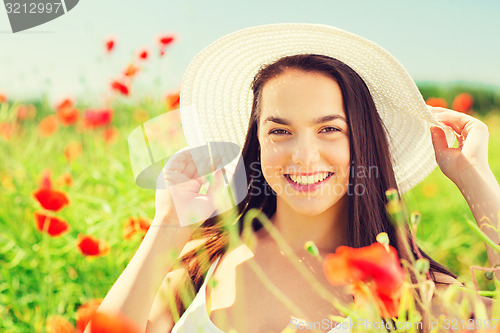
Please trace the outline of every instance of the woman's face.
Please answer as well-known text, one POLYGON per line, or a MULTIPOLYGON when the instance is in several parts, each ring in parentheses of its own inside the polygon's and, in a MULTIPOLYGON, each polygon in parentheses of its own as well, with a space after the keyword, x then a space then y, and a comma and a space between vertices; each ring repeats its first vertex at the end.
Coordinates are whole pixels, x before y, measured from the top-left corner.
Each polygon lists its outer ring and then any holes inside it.
POLYGON ((344 109, 340 87, 335 80, 319 72, 305 72, 295 69, 290 69, 265 83, 261 96, 261 111, 258 129, 258 136, 261 148, 261 164, 264 177, 272 189, 277 193, 277 207, 286 207, 304 215, 312 216, 320 214, 333 207, 347 192, 349 177, 350 155, 349 130, 344 109))

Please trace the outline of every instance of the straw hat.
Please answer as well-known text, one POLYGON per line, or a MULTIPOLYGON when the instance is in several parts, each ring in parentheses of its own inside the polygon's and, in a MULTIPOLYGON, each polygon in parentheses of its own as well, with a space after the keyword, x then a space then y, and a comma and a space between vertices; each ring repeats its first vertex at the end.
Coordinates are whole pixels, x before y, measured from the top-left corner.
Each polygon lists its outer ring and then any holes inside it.
MULTIPOLYGON (((430 125, 442 126, 428 108, 413 80, 400 63, 384 49, 376 44, 359 36, 331 26, 315 24, 274 24, 251 27, 227 35, 215 41, 197 55, 190 63, 182 81, 180 97, 182 126, 188 145, 192 147, 204 145, 208 142, 231 142, 243 147, 249 122, 253 96, 250 84, 261 66, 272 63, 282 57, 299 54, 316 54, 325 55, 340 60, 357 72, 367 85, 387 131, 396 179, 401 193, 406 192, 423 180, 437 166, 430 134, 430 125)), ((449 128, 444 128, 450 145, 454 143, 455 136, 449 128)))

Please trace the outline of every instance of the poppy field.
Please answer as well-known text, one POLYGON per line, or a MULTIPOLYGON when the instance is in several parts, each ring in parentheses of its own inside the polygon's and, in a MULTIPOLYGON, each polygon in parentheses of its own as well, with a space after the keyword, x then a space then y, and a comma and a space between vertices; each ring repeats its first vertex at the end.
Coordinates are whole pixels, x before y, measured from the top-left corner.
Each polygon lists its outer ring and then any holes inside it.
MULTIPOLYGON (((146 121, 177 108, 179 104, 178 91, 166 92, 161 99, 134 96, 133 81, 151 54, 151 50, 138 50, 133 62, 124 65, 123 73, 108 85, 112 98, 99 102, 90 102, 70 96, 54 104, 43 97, 33 100, 14 100, 0 90, 0 332, 67 332, 82 331, 94 311, 134 254, 154 217, 154 191, 138 187, 135 183, 129 155, 127 139, 131 132, 146 121)), ((436 169, 428 178, 404 197, 408 212, 418 211, 422 215, 417 234, 422 248, 436 260, 460 276, 459 280, 468 284, 473 280, 470 266, 488 266, 484 244, 466 222, 474 220, 465 201, 455 185, 436 169)), ((488 125, 490 130, 490 165, 498 180, 500 173, 500 109, 490 105, 478 110, 474 95, 464 94, 449 96, 425 96, 429 104, 448 107, 477 116, 488 125)), ((474 274, 482 295, 491 295, 496 286, 489 275, 476 270, 474 274)), ((175 37, 163 35, 158 42, 157 56, 163 56, 175 37)), ((107 40, 104 52, 112 52, 116 41, 107 40)))

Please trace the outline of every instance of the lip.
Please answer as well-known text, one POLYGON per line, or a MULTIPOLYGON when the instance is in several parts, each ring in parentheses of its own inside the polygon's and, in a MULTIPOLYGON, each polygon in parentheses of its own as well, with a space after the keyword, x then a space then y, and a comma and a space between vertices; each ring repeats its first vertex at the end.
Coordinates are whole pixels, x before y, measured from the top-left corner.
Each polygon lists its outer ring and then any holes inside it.
POLYGON ((283 174, 288 175, 292 174, 290 175, 302 176, 306 176, 315 175, 321 173, 333 173, 332 171, 322 170, 318 170, 320 171, 302 172, 287 172, 283 174))
MULTIPOLYGON (((304 185, 300 185, 294 182, 289 178, 289 174, 285 174, 284 177, 287 181, 296 191, 301 192, 311 192, 315 191, 326 183, 331 178, 336 174, 332 172, 330 172, 330 176, 319 182, 314 184, 304 185)), ((292 175, 308 176, 317 174, 323 172, 314 172, 312 173, 300 173, 294 174, 292 175)))

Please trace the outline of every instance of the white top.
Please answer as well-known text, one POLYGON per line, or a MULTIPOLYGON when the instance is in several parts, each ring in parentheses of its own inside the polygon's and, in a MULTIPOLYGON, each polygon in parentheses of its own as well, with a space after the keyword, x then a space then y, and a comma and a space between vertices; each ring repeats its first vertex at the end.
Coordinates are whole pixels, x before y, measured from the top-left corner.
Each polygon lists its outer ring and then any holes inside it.
MULTIPOLYGON (((210 267, 203 283, 200 289, 192 302, 172 329, 171 333, 226 333, 218 328, 211 320, 206 310, 206 288, 207 282, 213 273, 220 258, 218 258, 210 267)), ((350 318, 348 317, 342 322, 326 333, 350 333, 350 318)), ((300 332, 299 326, 299 320, 295 321, 291 321, 289 327, 292 328, 296 328, 297 332, 300 332)), ((319 325, 324 322, 318 323, 316 324, 319 325)), ((326 326, 327 320, 324 321, 326 326)))

